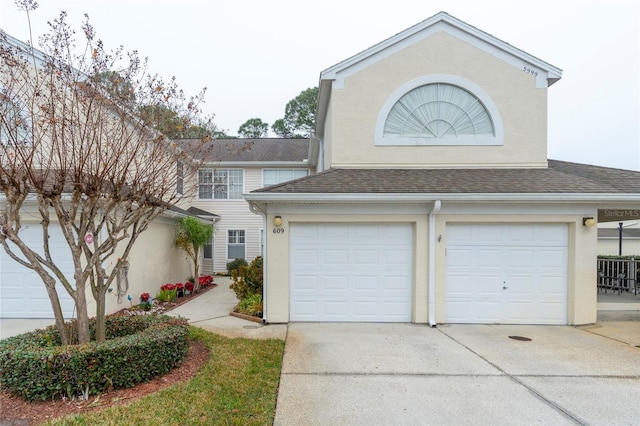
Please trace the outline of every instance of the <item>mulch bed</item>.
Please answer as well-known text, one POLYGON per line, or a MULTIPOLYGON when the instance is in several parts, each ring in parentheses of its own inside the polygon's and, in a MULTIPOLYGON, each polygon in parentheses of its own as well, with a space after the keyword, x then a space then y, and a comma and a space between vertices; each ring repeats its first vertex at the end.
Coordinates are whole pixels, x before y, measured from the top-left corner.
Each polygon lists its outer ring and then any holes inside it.
MULTIPOLYGON (((195 376, 198 371, 210 358, 210 351, 202 341, 191 341, 187 355, 181 364, 172 371, 149 382, 139 384, 132 388, 116 390, 90 397, 88 401, 72 400, 53 400, 33 402, 29 402, 19 397, 14 396, 0 388, 0 425, 5 426, 28 426, 40 424, 52 419, 72 414, 78 414, 101 410, 116 405, 127 404, 146 395, 156 392, 162 389, 188 380, 195 376)), ((161 305, 166 312, 212 289, 215 284, 201 289, 198 293, 178 298, 173 302, 161 305)), ((126 308, 113 315, 126 315, 126 308)))

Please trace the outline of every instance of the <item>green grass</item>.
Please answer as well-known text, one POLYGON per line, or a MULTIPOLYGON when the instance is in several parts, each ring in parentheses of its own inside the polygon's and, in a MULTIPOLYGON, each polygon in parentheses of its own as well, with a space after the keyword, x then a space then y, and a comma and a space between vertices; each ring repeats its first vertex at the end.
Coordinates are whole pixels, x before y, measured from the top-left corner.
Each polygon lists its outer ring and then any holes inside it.
POLYGON ((128 405, 108 408, 100 412, 71 416, 49 423, 56 425, 266 425, 273 424, 284 346, 284 340, 272 340, 229 339, 191 326, 191 337, 204 341, 211 351, 211 358, 193 379, 142 398, 128 405))

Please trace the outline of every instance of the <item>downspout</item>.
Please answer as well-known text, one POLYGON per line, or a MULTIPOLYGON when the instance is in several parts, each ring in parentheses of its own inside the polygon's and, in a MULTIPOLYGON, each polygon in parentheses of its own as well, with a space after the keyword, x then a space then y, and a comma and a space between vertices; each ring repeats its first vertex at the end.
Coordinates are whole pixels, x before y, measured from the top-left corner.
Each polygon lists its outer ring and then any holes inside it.
POLYGON ((435 200, 434 203, 433 208, 429 215, 428 234, 429 232, 428 263, 428 291, 429 325, 435 328, 437 324, 435 318, 435 251, 436 239, 435 230, 436 216, 441 209, 441 200, 435 200))
POLYGON ((256 206, 254 203, 249 202, 249 207, 252 213, 259 215, 263 217, 263 222, 264 238, 263 242, 264 246, 263 259, 263 293, 262 298, 263 304, 262 323, 267 325, 267 266, 267 251, 268 253, 267 244, 267 214, 256 206))

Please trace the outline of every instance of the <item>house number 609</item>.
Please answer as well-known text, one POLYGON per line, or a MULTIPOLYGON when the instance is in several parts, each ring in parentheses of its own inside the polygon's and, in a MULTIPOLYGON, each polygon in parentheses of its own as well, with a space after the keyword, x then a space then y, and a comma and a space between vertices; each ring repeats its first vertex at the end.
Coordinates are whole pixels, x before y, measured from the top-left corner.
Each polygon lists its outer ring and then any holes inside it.
POLYGON ((284 228, 274 228, 273 231, 274 234, 281 234, 285 232, 284 228))

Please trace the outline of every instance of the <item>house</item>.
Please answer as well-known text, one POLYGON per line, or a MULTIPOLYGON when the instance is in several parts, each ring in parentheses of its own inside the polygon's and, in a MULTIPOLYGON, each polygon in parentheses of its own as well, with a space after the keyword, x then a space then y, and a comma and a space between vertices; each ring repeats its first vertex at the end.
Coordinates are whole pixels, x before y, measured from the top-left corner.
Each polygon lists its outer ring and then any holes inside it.
MULTIPOLYGON (((0 178, 10 194, 13 187, 6 184, 13 170, 23 171, 24 162, 10 163, 16 152, 27 156, 32 163, 31 171, 34 176, 44 170, 55 176, 73 176, 75 163, 65 155, 74 137, 75 126, 68 126, 58 153, 64 167, 56 162, 57 157, 51 153, 52 141, 48 126, 28 125, 33 121, 48 122, 37 115, 47 108, 23 108, 39 95, 42 103, 54 98, 57 108, 70 100, 46 96, 60 89, 71 87, 79 92, 88 93, 91 89, 82 80, 85 76, 81 73, 73 74, 73 84, 64 86, 60 81, 40 87, 36 79, 31 78, 43 69, 49 58, 43 53, 8 35, 0 32, 0 47, 2 54, 0 66, 0 178), (19 67, 20 61, 14 61, 18 57, 29 59, 29 66, 19 67), (41 151, 46 162, 40 162, 38 156, 41 151), (37 148, 36 154, 29 150, 32 146, 37 148), (38 67, 31 67, 31 58, 38 67)), ((174 244, 177 219, 191 213, 172 207, 150 221, 147 230, 141 234, 125 260, 127 266, 121 270, 106 296, 106 312, 111 313, 137 302, 141 293, 149 292, 155 295, 159 286, 167 282, 184 281, 189 273, 189 265, 174 244)), ((6 215, 6 194, 3 190, 0 194, 0 224, 10 229, 15 228, 26 246, 45 258, 43 231, 46 215, 51 221, 47 228, 49 235, 47 240, 54 263, 69 281, 73 282, 75 273, 70 246, 67 242, 53 207, 47 210, 35 195, 27 195, 20 209, 20 227, 4 221, 14 222, 11 214, 6 215)), ((4 249, 0 247, 0 318, 54 318, 51 304, 43 281, 37 273, 14 260, 4 249)), ((162 152, 150 148, 153 135, 139 130, 132 123, 136 122, 126 110, 115 108, 108 102, 96 102, 91 106, 110 119, 99 129, 106 135, 122 137, 100 136, 91 140, 109 141, 104 148, 118 149, 119 158, 149 159, 152 152, 162 152), (145 154, 133 153, 127 148, 136 149, 134 142, 145 149, 145 154)), ((72 237, 74 242, 86 241, 88 246, 84 253, 99 254, 104 261, 101 266, 108 271, 113 270, 133 232, 134 226, 146 227, 145 218, 138 216, 135 225, 128 228, 128 232, 119 234, 120 241, 117 247, 98 253, 97 246, 108 239, 104 230, 94 223, 94 233, 88 228, 86 233, 76 230, 72 237)), ((77 317, 73 300, 63 288, 58 278, 56 287, 64 318, 68 320, 77 317)), ((133 186, 125 182, 126 198, 138 203, 132 207, 120 204, 126 210, 132 211, 141 204, 133 186)), ((65 205, 73 190, 68 179, 59 185, 61 205, 65 205)), ((82 174, 94 178, 91 159, 97 145, 90 145, 82 174)), ((89 315, 95 315, 96 304, 88 284, 86 295, 89 315)), ((64 118, 71 122, 84 112, 93 119, 97 116, 77 107, 64 118)), ((127 213, 118 212, 102 221, 114 227, 127 213)), ((24 254, 7 239, 6 244, 19 259, 26 260, 24 254)), ((95 179, 102 185, 112 188, 115 180, 95 179)), ((174 180, 163 178, 164 186, 167 190, 175 185, 174 180)), ((99 211, 109 211, 110 206, 105 203, 99 206, 99 211)), ((119 170, 112 174, 118 181, 123 175, 119 170)), ((82 178, 72 186, 86 183, 82 178)), ((33 189, 32 180, 24 186, 33 189)), ((83 134, 91 134, 91 129, 87 129, 83 134)), ((170 159, 167 167, 174 167, 170 159)), ((156 160, 165 156, 161 153, 156 160)), ((125 172, 133 170, 125 167, 125 172)), ((87 210, 78 209, 84 214, 87 210)))
MULTIPOLYGON (((262 138, 264 139, 223 139, 211 141, 196 159, 203 162, 197 172, 197 194, 185 194, 181 206, 203 218, 207 217, 206 212, 214 213, 218 216, 214 222, 215 228, 212 244, 203 249, 202 273, 227 273, 227 263, 237 258, 243 258, 249 262, 258 256, 263 255, 264 239, 264 220, 251 211, 242 194, 253 190, 310 175, 315 172, 315 162, 310 160, 313 156, 308 139, 262 138)), ((182 140, 181 144, 198 143, 199 141, 182 140)))
POLYGON ((320 74, 316 129, 311 143, 318 148, 318 174, 250 192, 244 198, 266 221, 264 321, 271 323, 298 321, 410 322, 434 325, 445 323, 583 324, 596 322, 596 291, 597 219, 599 209, 637 209, 640 205, 640 173, 547 159, 547 90, 563 76, 558 68, 448 14, 442 12, 327 69, 320 74))

